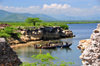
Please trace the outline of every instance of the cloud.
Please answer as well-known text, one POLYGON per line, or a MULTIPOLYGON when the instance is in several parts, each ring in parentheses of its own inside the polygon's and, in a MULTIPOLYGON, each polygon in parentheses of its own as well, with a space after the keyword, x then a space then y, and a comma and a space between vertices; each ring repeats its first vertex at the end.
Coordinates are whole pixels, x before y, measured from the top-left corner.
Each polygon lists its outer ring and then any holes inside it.
POLYGON ((55 4, 57 3, 49 5, 45 4, 43 5, 43 9, 52 9, 50 8, 57 9, 65 9, 71 7, 71 6, 67 4, 61 5, 63 4, 55 4))
POLYGON ((100 15, 100 6, 94 6, 90 8, 80 8, 72 7, 71 5, 67 4, 58 4, 54 3, 49 5, 48 4, 44 4, 42 7, 38 6, 34 6, 24 7, 16 7, 2 6, 1 4, 0 8, 1 10, 5 10, 11 12, 24 13, 31 13, 32 14, 41 13, 49 15, 59 15, 72 16, 89 16, 96 15, 100 15))
POLYGON ((40 9, 40 7, 39 6, 35 6, 25 7, 14 7, 4 6, 0 6, 1 11, 2 10, 5 10, 10 12, 14 12, 17 13, 15 12, 20 13, 36 13, 37 12, 38 13, 40 9))

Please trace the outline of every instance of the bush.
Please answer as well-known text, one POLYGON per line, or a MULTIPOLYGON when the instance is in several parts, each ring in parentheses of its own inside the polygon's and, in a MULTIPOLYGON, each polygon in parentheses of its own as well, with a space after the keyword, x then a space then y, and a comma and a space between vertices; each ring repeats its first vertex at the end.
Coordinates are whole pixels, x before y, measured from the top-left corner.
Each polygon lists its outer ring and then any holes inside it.
POLYGON ((15 37, 16 35, 16 38, 20 36, 20 33, 16 32, 17 29, 12 27, 5 27, 4 29, 0 29, 0 37, 10 38, 11 37, 15 37))
POLYGON ((31 63, 24 62, 22 65, 19 66, 68 66, 74 64, 73 62, 66 62, 62 61, 59 63, 60 62, 54 63, 51 61, 57 59, 56 57, 53 57, 49 54, 51 53, 46 53, 48 54, 43 54, 33 55, 32 58, 37 60, 37 62, 31 63))
POLYGON ((68 29, 69 28, 68 25, 60 25, 60 27, 64 29, 68 29))

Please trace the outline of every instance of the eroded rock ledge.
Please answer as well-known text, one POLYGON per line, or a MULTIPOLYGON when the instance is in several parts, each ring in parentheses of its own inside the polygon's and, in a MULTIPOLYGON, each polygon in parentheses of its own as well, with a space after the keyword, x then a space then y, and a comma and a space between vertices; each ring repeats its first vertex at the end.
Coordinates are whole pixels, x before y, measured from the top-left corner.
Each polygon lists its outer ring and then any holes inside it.
POLYGON ((4 38, 0 38, 0 66, 18 66, 22 63, 16 54, 12 49, 11 47, 10 49, 10 47, 4 38))
POLYGON ((19 40, 11 38, 8 39, 8 42, 11 44, 17 44, 23 42, 34 41, 41 40, 45 40, 56 39, 68 37, 66 38, 71 37, 73 37, 74 36, 72 31, 70 30, 64 30, 60 27, 42 27, 38 28, 32 27, 28 27, 28 29, 24 29, 20 27, 19 30, 19 31, 21 34, 21 35, 19 39, 19 40))
POLYGON ((81 49, 82 53, 82 56, 81 54, 80 59, 82 59, 83 66, 100 66, 100 24, 98 24, 97 28, 94 30, 90 38, 91 39, 81 40, 79 43, 78 48, 81 49))

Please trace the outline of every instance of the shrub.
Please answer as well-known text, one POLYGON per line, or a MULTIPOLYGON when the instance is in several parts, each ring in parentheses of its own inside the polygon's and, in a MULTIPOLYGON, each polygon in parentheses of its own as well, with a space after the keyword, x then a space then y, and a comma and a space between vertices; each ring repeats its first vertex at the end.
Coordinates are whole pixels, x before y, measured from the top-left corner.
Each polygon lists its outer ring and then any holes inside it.
POLYGON ((20 33, 16 32, 17 29, 12 27, 5 27, 4 29, 0 29, 0 37, 10 38, 11 37, 16 37, 16 38, 20 37, 20 33))
POLYGON ((74 64, 73 62, 67 62, 61 61, 60 63, 56 62, 58 63, 53 63, 52 60, 58 59, 55 57, 53 57, 49 54, 51 53, 46 53, 48 54, 43 54, 33 55, 32 58, 37 60, 37 62, 31 63, 24 62, 22 65, 19 66, 68 66, 74 64))
POLYGON ((60 27, 64 29, 68 29, 69 28, 68 25, 64 24, 66 25, 60 25, 60 27))

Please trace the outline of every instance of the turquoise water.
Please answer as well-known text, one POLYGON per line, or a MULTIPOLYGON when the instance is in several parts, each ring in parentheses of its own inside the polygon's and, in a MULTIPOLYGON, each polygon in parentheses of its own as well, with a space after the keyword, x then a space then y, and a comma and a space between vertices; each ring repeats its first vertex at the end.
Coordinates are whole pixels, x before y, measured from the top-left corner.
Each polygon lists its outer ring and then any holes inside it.
MULTIPOLYGON (((71 66, 81 66, 82 65, 81 60, 79 57, 81 54, 80 50, 77 49, 77 46, 80 40, 87 39, 89 39, 91 34, 92 34, 93 30, 96 28, 97 24, 96 23, 94 24, 68 24, 71 31, 72 29, 73 33, 77 36, 73 38, 60 39, 62 40, 60 41, 63 41, 72 42, 72 46, 70 48, 66 48, 62 49, 60 48, 53 50, 51 49, 47 50, 43 49, 41 50, 43 54, 48 53, 48 52, 53 56, 55 56, 59 58, 60 59, 55 60, 54 62, 64 61, 68 62, 72 62, 76 63, 71 66)), ((14 51, 16 51, 18 55, 21 60, 21 61, 26 62, 33 62, 36 60, 32 60, 30 57, 35 54, 36 55, 40 53, 40 50, 39 49, 35 49, 32 47, 28 47, 26 48, 21 48, 14 51)))

